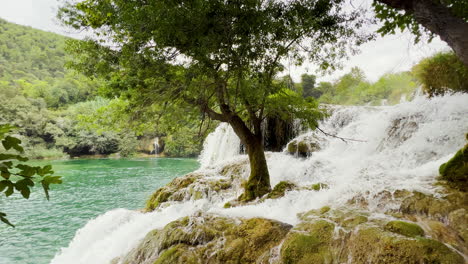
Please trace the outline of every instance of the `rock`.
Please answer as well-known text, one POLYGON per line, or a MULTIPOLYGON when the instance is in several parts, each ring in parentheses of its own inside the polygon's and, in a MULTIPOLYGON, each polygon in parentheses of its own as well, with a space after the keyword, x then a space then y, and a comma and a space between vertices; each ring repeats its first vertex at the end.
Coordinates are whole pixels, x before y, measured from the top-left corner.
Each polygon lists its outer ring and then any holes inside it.
POLYGON ((463 191, 468 191, 468 143, 453 156, 449 161, 445 163, 440 166, 439 171, 442 180, 446 180, 451 187, 459 189, 463 191))
POLYGON ((398 221, 384 221, 375 218, 370 219, 366 216, 367 212, 357 208, 353 209, 348 208, 334 209, 324 207, 325 209, 312 210, 300 216, 301 222, 292 229, 284 241, 281 253, 283 263, 396 263, 464 263, 464 258, 446 246, 441 242, 423 237, 425 233, 421 227, 414 223, 398 221))
POLYGON ((421 238, 408 238, 392 235, 392 233, 387 233, 376 227, 364 227, 359 229, 351 235, 347 244, 349 252, 349 258, 353 264, 376 263, 445 263, 449 264, 456 263, 465 263, 463 257, 456 253, 440 242, 431 239, 421 238))
POLYGON ((306 189, 311 190, 318 191, 322 189, 328 189, 328 185, 323 183, 315 183, 317 184, 313 184, 308 187, 306 187, 306 189))
POLYGON ((293 183, 288 181, 282 181, 280 182, 279 182, 267 196, 267 199, 276 199, 284 196, 286 192, 294 189, 298 187, 293 183))
MULTIPOLYGON (((448 216, 448 218, 449 226, 456 230, 462 239, 466 242, 468 242, 468 210, 464 208, 460 208, 451 212, 448 216)), ((468 251, 467 249, 467 253, 468 255, 468 251)))
POLYGON ((424 236, 424 231, 421 227, 416 224, 402 221, 390 221, 385 225, 384 229, 391 232, 400 234, 409 237, 413 237, 424 236))
POLYGON ((243 219, 236 219, 207 215, 201 215, 182 218, 167 225, 162 229, 151 231, 135 249, 122 258, 122 263, 127 264, 156 263, 160 264, 168 263, 268 263, 271 249, 279 245, 292 226, 275 221, 261 218, 243 219))
POLYGON ((297 140, 297 139, 292 141, 287 145, 287 150, 289 154, 296 155, 296 156, 305 157, 310 156, 311 153, 317 151, 321 149, 319 144, 317 142, 302 140, 297 140))
POLYGON ((230 176, 230 178, 211 178, 201 174, 195 173, 191 173, 184 176, 175 178, 167 185, 159 189, 154 193, 152 194, 146 203, 145 210, 147 212, 153 211, 162 205, 163 203, 171 201, 183 201, 192 199, 196 200, 204 198, 209 198, 213 195, 226 191, 232 187, 232 179, 235 176, 230 176))
POLYGON ((447 219, 448 215, 453 211, 462 208, 468 208, 468 197, 465 192, 461 192, 456 190, 450 189, 445 189, 446 193, 440 194, 444 197, 437 198, 432 195, 427 195, 423 193, 414 191, 412 195, 406 198, 401 202, 400 211, 405 214, 415 214, 424 216, 428 216, 434 219, 441 220, 447 219))

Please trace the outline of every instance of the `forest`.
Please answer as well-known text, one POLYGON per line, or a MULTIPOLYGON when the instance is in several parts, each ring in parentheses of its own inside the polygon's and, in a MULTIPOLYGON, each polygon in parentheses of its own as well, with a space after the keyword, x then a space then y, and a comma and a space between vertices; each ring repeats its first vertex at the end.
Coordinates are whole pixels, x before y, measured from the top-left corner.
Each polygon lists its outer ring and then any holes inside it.
MULTIPOLYGON (((108 99, 104 87, 104 81, 98 78, 91 79, 65 66, 72 56, 66 50, 66 44, 70 39, 56 34, 10 23, 0 19, 0 62, 1 123, 7 123, 18 127, 17 133, 22 140, 28 157, 37 159, 63 158, 96 155, 117 155, 124 157, 135 155, 154 154, 153 139, 160 136, 164 145, 164 155, 176 157, 198 156, 205 136, 214 129, 216 122, 209 124, 203 124, 202 117, 191 109, 181 107, 180 117, 176 119, 161 118, 162 106, 135 118, 127 101, 120 98, 108 99)), ((392 105, 411 98, 420 86, 427 95, 443 94, 449 86, 454 91, 467 91, 468 77, 466 68, 453 53, 447 52, 437 54, 420 62, 410 71, 385 74, 375 82, 370 82, 359 68, 353 68, 350 72, 331 82, 319 82, 321 76, 305 73, 296 83, 289 77, 281 77, 277 80, 304 97, 312 97, 323 103, 349 105, 392 105)))

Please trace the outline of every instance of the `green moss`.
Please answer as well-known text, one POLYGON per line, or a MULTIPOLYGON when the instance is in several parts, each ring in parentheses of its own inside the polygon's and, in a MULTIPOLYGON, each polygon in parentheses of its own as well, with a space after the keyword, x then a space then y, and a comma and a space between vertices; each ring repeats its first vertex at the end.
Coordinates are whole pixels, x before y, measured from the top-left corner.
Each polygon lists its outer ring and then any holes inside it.
POLYGON ((152 195, 148 201, 146 202, 145 211, 148 212, 155 210, 161 203, 168 201, 169 197, 173 194, 165 187, 159 189, 153 194, 152 195))
POLYGON ((334 224, 324 220, 317 220, 319 221, 301 223, 297 225, 295 229, 300 232, 290 232, 284 242, 281 251, 281 256, 283 263, 287 264, 290 263, 330 263, 332 258, 331 244, 335 225, 334 224))
POLYGON ((368 218, 365 216, 361 215, 357 215, 357 216, 347 218, 343 220, 342 225, 344 227, 351 227, 353 228, 357 226, 358 225, 368 222, 368 218))
POLYGON ((401 221, 390 221, 385 225, 384 229, 388 231, 400 234, 406 236, 411 237, 424 236, 424 231, 419 225, 412 223, 401 221))
POLYGON ((187 246, 182 244, 177 244, 179 245, 174 246, 160 254, 158 258, 154 263, 155 264, 171 264, 176 263, 195 264, 199 263, 198 259, 193 254, 191 249, 187 246))
POLYGON ((320 214, 324 214, 330 211, 332 209, 328 206, 325 206, 319 209, 320 213, 320 214))
POLYGON ((322 189, 324 189, 328 188, 328 185, 323 183, 315 183, 317 184, 313 184, 309 187, 308 188, 308 189, 318 191, 322 189))
POLYGON ((441 179, 445 180, 453 187, 464 191, 468 191, 468 143, 453 156, 448 162, 441 165, 439 169, 439 172, 441 176, 441 179))
POLYGON ((296 186, 294 183, 287 181, 280 181, 267 196, 268 199, 274 199, 279 198, 284 196, 287 190, 288 191, 292 190, 297 187, 296 186))
POLYGON ((423 238, 406 238, 399 236, 395 236, 391 233, 387 233, 376 227, 369 227, 360 229, 352 235, 348 243, 349 249, 349 257, 353 260, 352 264, 379 263, 387 264, 394 263, 442 263, 453 264, 464 263, 463 257, 449 249, 447 246, 435 240, 423 238))
POLYGON ((320 149, 319 145, 313 142, 309 143, 304 141, 299 141, 295 140, 291 142, 287 145, 288 154, 289 153, 293 155, 297 155, 302 157, 306 157, 310 155, 311 153, 320 149))
POLYGON ((301 263, 323 263, 320 261, 316 261, 318 257, 319 249, 321 242, 315 237, 298 233, 294 233, 289 236, 287 240, 283 244, 281 252, 282 260, 284 264, 301 263))
POLYGON ((231 208, 232 206, 233 205, 229 202, 228 202, 224 204, 223 208, 231 208))

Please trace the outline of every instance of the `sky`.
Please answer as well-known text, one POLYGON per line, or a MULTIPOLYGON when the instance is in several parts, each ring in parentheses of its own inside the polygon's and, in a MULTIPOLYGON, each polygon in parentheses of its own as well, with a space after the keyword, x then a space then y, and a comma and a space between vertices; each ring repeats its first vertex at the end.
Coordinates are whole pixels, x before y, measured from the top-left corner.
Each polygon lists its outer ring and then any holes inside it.
MULTIPOLYGON (((319 81, 332 81, 347 72, 353 67, 356 66, 362 69, 370 81, 375 81, 381 76, 386 73, 393 73, 408 70, 421 59, 443 50, 449 50, 449 47, 444 42, 436 38, 430 43, 421 42, 415 46, 413 39, 410 33, 399 33, 397 34, 378 38, 374 41, 366 43, 360 47, 361 52, 344 62, 344 66, 342 70, 337 71, 329 75, 323 76, 319 73, 313 71, 314 65, 307 65, 299 67, 291 67, 288 71, 295 81, 299 81, 301 73, 317 74, 319 81)), ((0 18, 19 24, 76 38, 80 38, 81 34, 60 26, 56 18, 58 7, 63 0, 0 0, 0 18)))

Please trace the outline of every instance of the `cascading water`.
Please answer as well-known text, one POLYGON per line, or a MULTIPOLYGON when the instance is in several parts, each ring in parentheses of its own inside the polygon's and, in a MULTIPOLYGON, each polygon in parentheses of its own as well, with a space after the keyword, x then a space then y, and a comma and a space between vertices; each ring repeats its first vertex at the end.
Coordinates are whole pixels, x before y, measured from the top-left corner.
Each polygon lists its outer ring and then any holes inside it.
POLYGON ((206 139, 203 146, 203 150, 199 157, 199 161, 202 168, 206 168, 210 166, 214 165, 220 162, 228 160, 240 154, 240 140, 228 123, 222 123, 216 128, 214 132, 209 134, 206 139))
MULTIPOLYGON (((343 138, 351 138, 359 141, 345 140, 325 136, 313 131, 299 137, 320 140, 321 149, 305 159, 296 158, 286 153, 268 153, 267 157, 272 186, 285 179, 302 187, 318 182, 326 184, 328 188, 319 191, 299 190, 287 192, 284 197, 277 199, 269 199, 257 204, 224 209, 223 204, 239 196, 240 186, 215 197, 177 202, 173 202, 168 206, 151 213, 143 213, 119 209, 108 212, 89 222, 86 226, 79 230, 69 246, 65 248, 53 259, 51 263, 108 263, 113 259, 124 254, 137 245, 144 235, 150 230, 162 227, 175 219, 201 211, 228 216, 245 217, 259 216, 274 219, 294 225, 299 221, 296 214, 327 205, 337 207, 345 205, 347 201, 357 196, 365 196, 369 202, 369 207, 373 208, 373 198, 384 190, 391 192, 398 189, 416 190, 427 193, 435 193, 433 183, 438 173, 438 166, 449 159, 464 143, 464 135, 468 130, 468 94, 462 95, 450 95, 430 99, 418 97, 412 101, 393 106, 367 107, 333 107, 331 116, 320 125, 323 130, 343 138)), ((246 157, 238 154, 239 141, 227 125, 221 125, 207 139, 200 160, 202 166, 199 173, 222 178, 220 161, 225 166, 230 158, 232 162, 246 162, 246 157)), ((248 177, 248 170, 244 170, 242 177, 248 177)), ((374 212, 379 213, 376 202, 374 212)))
POLYGON ((157 155, 160 153, 160 144, 159 137, 156 137, 153 142, 154 148, 154 154, 157 155))

